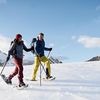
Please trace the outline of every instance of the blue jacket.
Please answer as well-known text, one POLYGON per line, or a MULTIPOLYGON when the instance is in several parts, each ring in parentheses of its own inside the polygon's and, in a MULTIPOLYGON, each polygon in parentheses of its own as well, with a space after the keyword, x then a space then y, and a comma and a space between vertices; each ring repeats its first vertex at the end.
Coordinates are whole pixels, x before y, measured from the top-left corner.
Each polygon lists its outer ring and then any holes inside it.
POLYGON ((43 39, 42 41, 38 40, 37 39, 35 49, 37 54, 41 57, 44 56, 44 50, 49 51, 50 51, 50 48, 46 48, 45 45, 45 41, 43 39))

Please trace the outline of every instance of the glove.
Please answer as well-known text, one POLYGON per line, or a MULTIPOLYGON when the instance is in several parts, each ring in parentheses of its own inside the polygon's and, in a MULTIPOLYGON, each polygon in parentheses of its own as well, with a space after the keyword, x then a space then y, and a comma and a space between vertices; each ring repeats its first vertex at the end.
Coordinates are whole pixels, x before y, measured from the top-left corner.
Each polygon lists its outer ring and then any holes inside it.
POLYGON ((31 52, 34 54, 35 53, 34 46, 31 47, 31 52))
POLYGON ((37 41, 36 38, 33 38, 32 43, 36 42, 37 41))
POLYGON ((52 48, 49 48, 49 51, 52 51, 52 48))
POLYGON ((32 46, 31 49, 34 50, 34 46, 32 46))
POLYGON ((10 57, 9 55, 6 59, 7 63, 8 61, 10 58, 10 57))

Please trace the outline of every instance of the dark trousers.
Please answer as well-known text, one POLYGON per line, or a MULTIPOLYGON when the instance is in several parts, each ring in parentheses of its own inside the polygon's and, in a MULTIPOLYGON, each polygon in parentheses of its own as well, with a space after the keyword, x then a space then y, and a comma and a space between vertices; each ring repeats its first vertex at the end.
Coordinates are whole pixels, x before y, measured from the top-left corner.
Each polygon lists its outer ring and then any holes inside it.
POLYGON ((9 75, 8 79, 10 80, 15 76, 18 74, 18 79, 20 84, 21 83, 23 82, 23 66, 22 62, 23 64, 23 59, 15 58, 14 59, 14 63, 16 67, 15 68, 13 72, 9 75))

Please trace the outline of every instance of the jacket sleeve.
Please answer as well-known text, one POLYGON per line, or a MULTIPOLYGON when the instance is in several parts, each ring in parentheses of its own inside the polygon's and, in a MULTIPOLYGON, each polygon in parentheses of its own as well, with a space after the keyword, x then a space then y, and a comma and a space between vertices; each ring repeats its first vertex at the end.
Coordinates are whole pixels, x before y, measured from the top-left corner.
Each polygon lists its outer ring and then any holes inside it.
POLYGON ((27 52, 28 52, 34 49, 33 45, 31 48, 27 48, 23 42, 23 49, 27 52))
POLYGON ((49 51, 50 51, 50 48, 44 47, 44 50, 49 51))

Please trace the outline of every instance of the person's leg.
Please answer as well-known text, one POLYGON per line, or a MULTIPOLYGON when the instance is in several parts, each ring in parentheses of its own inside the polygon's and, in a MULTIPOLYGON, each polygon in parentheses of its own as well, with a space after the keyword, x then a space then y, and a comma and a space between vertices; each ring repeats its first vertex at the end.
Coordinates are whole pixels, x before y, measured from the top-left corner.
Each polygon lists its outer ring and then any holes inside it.
MULTIPOLYGON (((17 66, 16 66, 13 72, 8 76, 6 81, 8 84, 12 84, 12 81, 11 81, 13 77, 17 75, 18 74, 18 70, 17 66)), ((15 61, 14 59, 14 63, 16 63, 15 61)), ((16 65, 17 64, 15 64, 15 65, 16 65)))
POLYGON ((32 75, 32 79, 30 80, 34 80, 32 81, 36 80, 36 76, 39 66, 40 62, 38 57, 36 56, 34 60, 34 70, 32 75))
POLYGON ((51 76, 51 68, 49 59, 45 56, 43 56, 42 58, 41 56, 41 61, 45 63, 46 67, 46 76, 47 78, 51 76))
POLYGON ((14 70, 8 77, 9 81, 10 80, 15 76, 18 74, 18 68, 16 66, 14 70))
POLYGON ((23 81, 23 67, 22 63, 23 63, 22 59, 14 59, 15 64, 18 70, 18 76, 19 84, 21 83, 25 83, 23 81))

